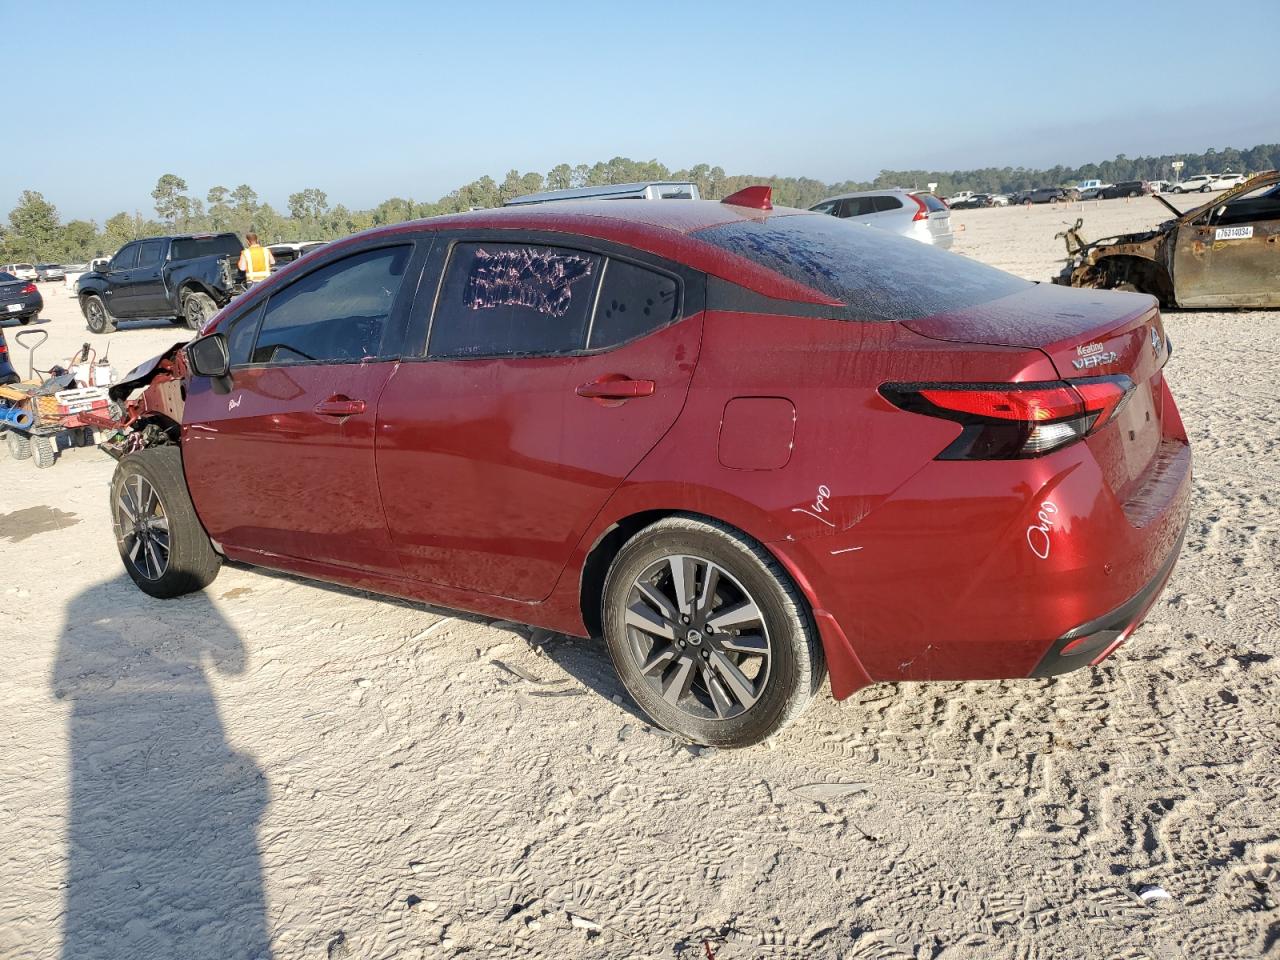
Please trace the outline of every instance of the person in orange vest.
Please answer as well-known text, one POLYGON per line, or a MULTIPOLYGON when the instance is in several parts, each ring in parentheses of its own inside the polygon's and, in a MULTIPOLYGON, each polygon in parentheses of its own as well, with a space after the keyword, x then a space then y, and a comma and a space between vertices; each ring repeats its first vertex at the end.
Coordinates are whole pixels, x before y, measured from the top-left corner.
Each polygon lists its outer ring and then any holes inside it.
POLYGON ((275 264, 275 259, 271 251, 261 246, 257 234, 251 232, 246 234, 247 247, 243 248, 238 263, 239 269, 245 273, 247 283, 251 284, 264 280, 271 275, 271 267, 275 264))

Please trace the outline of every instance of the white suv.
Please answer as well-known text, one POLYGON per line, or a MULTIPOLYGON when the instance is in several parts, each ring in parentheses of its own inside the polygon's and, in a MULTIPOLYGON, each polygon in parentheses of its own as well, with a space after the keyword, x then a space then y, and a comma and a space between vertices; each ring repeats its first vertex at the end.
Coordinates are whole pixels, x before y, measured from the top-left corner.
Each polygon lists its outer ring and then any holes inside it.
POLYGON ((946 250, 951 248, 954 238, 950 222, 951 212, 947 205, 929 192, 889 189, 857 192, 828 198, 810 208, 814 211, 891 231, 946 250))
POLYGON ((1173 193, 1206 192, 1225 190, 1236 186, 1246 179, 1245 174, 1229 173, 1223 174, 1209 174, 1192 176, 1173 185, 1171 189, 1173 193))
POLYGON ((7 273, 20 280, 34 281, 38 279, 38 274, 34 264, 28 263, 15 263, 0 267, 0 271, 7 273))

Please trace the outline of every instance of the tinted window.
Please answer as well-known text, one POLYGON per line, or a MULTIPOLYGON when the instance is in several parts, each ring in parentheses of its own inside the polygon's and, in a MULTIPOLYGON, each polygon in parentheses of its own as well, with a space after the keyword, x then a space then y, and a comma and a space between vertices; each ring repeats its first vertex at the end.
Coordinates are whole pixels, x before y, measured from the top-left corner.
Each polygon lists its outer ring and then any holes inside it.
POLYGON ((251 362, 284 364, 317 361, 359 360, 379 355, 380 344, 412 250, 408 245, 362 252, 342 259, 300 278, 269 299, 251 362))
POLYGON ((841 218, 848 218, 866 215, 874 211, 871 202, 871 198, 865 197, 849 198, 841 201, 837 216, 841 218))
POLYGON ((164 241, 160 240, 153 240, 140 243, 137 264, 138 267, 144 267, 151 266, 159 262, 163 249, 164 241))
POLYGON ((6 282, 15 281, 18 279, 11 274, 6 272, 0 272, 0 282, 6 282))
POLYGON ((901 201, 897 197, 891 196, 879 196, 871 198, 873 211, 877 213, 890 211, 900 209, 903 205, 901 201))
POLYGON ((256 333, 265 307, 265 302, 253 309, 234 318, 228 323, 219 327, 219 331, 226 334, 230 364, 234 366, 249 364, 256 333))
POLYGON ((129 269, 133 267, 136 261, 139 244, 129 244, 120 250, 111 261, 111 267, 114 269, 129 269))
POLYGON ((639 336, 674 319, 679 306, 679 286, 675 279, 626 262, 611 259, 606 262, 588 344, 593 349, 612 346, 639 336))
POLYGON ((742 256, 845 303, 845 308, 832 310, 837 316, 862 320, 904 320, 967 307, 1028 289, 1031 283, 962 256, 940 251, 929 245, 885 231, 871 230, 830 217, 803 214, 773 216, 763 221, 741 220, 693 232, 693 237, 742 256))
POLYGON ((238 259, 243 246, 236 236, 228 234, 208 237, 180 238, 172 240, 171 255, 173 260, 187 260, 210 255, 228 255, 238 259))
MULTIPOLYGON (((934 195, 926 193, 913 195, 925 204, 926 209, 930 212, 935 212, 944 211, 948 209, 945 204, 934 195)), ((974 198, 986 201, 990 195, 981 194, 974 198)))
POLYGON ((549 246, 491 243, 464 243, 454 246, 446 271, 429 338, 428 353, 437 357, 500 356, 527 354, 555 355, 583 349, 595 286, 602 258, 593 254, 549 246))

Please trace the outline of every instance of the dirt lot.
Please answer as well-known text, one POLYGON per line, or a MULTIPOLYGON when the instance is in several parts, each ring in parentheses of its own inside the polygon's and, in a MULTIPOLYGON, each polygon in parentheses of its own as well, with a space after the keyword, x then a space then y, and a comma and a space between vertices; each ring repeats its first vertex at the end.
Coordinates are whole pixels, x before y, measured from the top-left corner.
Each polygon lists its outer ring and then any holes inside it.
MULTIPOLYGON (((0 461, 0 659, 0 958, 123 958, 658 957, 937 958, 1253 958, 1280 953, 1280 730, 1278 593, 1280 450, 1276 397, 1280 313, 1172 313, 1165 319, 1176 349, 1168 372, 1195 447, 1194 511, 1182 562, 1143 630, 1102 669, 1045 681, 873 686, 838 706, 825 696, 773 745, 739 752, 691 749, 650 728, 630 708, 601 646, 251 570, 226 568, 206 593, 169 603, 148 600, 124 577, 110 533, 105 494, 114 463, 93 448, 69 451, 51 471, 0 461), (1169 899, 1138 899, 1147 885, 1159 885, 1169 899)), ((1083 213, 1088 238, 1164 219, 1154 199, 1085 206, 957 212, 958 250, 1036 280, 1056 272, 1061 222, 1083 213)), ((61 288, 47 291, 48 360, 69 355, 89 334, 61 288)), ((111 361, 124 369, 166 347, 181 330, 155 323, 111 336, 111 361)))

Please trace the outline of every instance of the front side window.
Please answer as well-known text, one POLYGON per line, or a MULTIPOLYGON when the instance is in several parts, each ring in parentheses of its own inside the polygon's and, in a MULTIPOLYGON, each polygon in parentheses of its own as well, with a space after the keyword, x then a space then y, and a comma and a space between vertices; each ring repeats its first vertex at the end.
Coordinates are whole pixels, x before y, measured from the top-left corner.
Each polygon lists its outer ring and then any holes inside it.
POLYGON ((598 254, 534 244, 487 243, 459 243, 452 249, 429 334, 428 352, 435 357, 554 355, 576 352, 584 347, 602 260, 598 254))
POLYGON ((254 308, 233 318, 219 329, 227 339, 230 366, 241 366, 250 363, 255 337, 266 305, 264 301, 254 308))
POLYGON ((111 268, 115 270, 131 269, 135 265, 139 244, 129 244, 120 250, 115 256, 111 262, 111 268))
POLYGON ((269 299, 250 361, 256 364, 291 364, 313 362, 356 361, 377 357, 413 247, 404 245, 361 252, 333 262, 300 278, 269 299))

